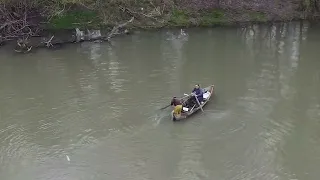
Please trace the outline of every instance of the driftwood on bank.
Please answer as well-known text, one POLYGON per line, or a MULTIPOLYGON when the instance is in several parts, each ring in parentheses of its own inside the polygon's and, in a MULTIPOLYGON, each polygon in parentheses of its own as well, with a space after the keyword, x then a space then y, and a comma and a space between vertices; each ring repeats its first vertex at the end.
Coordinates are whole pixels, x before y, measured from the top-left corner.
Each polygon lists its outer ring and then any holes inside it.
MULTIPOLYGON (((133 16, 130 20, 124 23, 120 24, 116 26, 114 26, 114 27, 111 31, 107 37, 108 40, 112 37, 116 35, 121 34, 120 32, 119 34, 119 30, 124 27, 129 23, 133 22, 134 18, 133 16)), ((126 30, 123 32, 126 33, 126 30)))
POLYGON ((29 37, 37 36, 40 31, 40 29, 38 25, 41 18, 40 13, 35 10, 33 6, 29 1, 25 0, 18 1, 12 1, 12 4, 0 3, 0 45, 4 43, 9 41, 16 40, 16 45, 15 52, 28 52, 32 50, 32 45, 29 45, 29 37))
POLYGON ((22 53, 26 53, 31 51, 33 46, 29 44, 28 37, 22 39, 18 39, 17 41, 17 45, 14 50, 17 52, 22 53))
POLYGON ((76 42, 85 41, 108 41, 113 37, 117 35, 123 34, 127 34, 129 32, 127 29, 121 30, 135 19, 134 18, 133 16, 131 19, 125 22, 118 25, 115 25, 111 31, 105 35, 101 35, 101 34, 100 30, 90 31, 88 30, 87 34, 84 33, 84 31, 80 31, 77 27, 76 32, 76 42))
POLYGON ((129 32, 125 27, 126 26, 134 20, 134 16, 131 19, 123 23, 114 26, 110 32, 108 33, 103 33, 102 34, 100 30, 93 30, 81 31, 81 30, 77 28, 73 31, 68 31, 67 33, 57 34, 48 34, 44 36, 29 36, 12 38, 17 40, 16 46, 14 50, 19 53, 27 53, 31 51, 32 49, 37 48, 43 47, 46 48, 55 48, 56 46, 57 45, 67 43, 74 43, 86 41, 91 41, 98 42, 109 41, 113 37, 121 34, 125 34, 129 32))
POLYGON ((60 32, 65 31, 63 30, 50 34, 46 31, 41 28, 41 22, 44 20, 42 16, 46 16, 50 17, 47 11, 48 11, 50 6, 45 6, 48 8, 43 8, 41 13, 34 3, 28 0, 12 0, 11 4, 5 3, 0 1, 0 46, 5 44, 7 41, 9 45, 10 44, 14 43, 15 48, 13 49, 17 52, 21 53, 25 53, 29 52, 35 48, 43 47, 48 48, 54 48, 56 44, 70 43, 74 42, 89 41, 109 41, 113 37, 120 34, 127 33, 128 30, 121 31, 126 25, 134 20, 134 16, 128 21, 121 24, 114 26, 112 30, 104 35, 98 30, 94 30, 81 31, 77 28, 73 31, 67 31, 66 35, 60 32))

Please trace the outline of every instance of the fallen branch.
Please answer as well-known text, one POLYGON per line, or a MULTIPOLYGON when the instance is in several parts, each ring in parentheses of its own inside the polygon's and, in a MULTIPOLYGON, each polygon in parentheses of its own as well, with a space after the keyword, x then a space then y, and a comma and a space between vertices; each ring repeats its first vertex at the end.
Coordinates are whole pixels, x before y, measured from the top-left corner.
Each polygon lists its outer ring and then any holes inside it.
POLYGON ((28 37, 29 36, 25 37, 22 39, 18 39, 17 42, 17 46, 14 50, 17 52, 22 53, 26 53, 31 51, 32 47, 33 46, 29 46, 28 37))
MULTIPOLYGON (((153 19, 160 23, 164 23, 164 20, 159 20, 152 15, 149 15, 153 13, 146 14, 138 12, 136 12, 128 8, 120 6, 119 8, 123 11, 125 12, 125 11, 129 14, 133 16, 136 14, 142 16, 153 19)), ((154 10, 156 13, 157 11, 160 16, 161 14, 161 13, 156 7, 154 10)))
POLYGON ((46 46, 47 48, 48 46, 48 48, 53 46, 51 42, 54 37, 54 34, 49 40, 45 42, 46 46))
POLYGON ((29 37, 36 36, 40 30, 37 21, 34 21, 34 19, 40 18, 40 14, 34 11, 34 5, 30 2, 26 0, 20 1, 13 1, 9 4, 0 4, 0 30, 1 38, 2 42, 20 38, 17 44, 19 49, 23 48, 27 51, 30 51, 32 47, 27 46, 27 44, 22 42, 28 40, 23 37, 29 37), (27 47, 22 47, 24 43, 27 47))
POLYGON ((133 16, 129 21, 126 22, 113 27, 113 28, 107 37, 107 41, 108 40, 115 35, 120 34, 119 31, 119 29, 125 26, 129 23, 133 22, 134 18, 133 16))
POLYGON ((75 29, 75 42, 86 41, 92 41, 97 42, 106 41, 110 41, 110 38, 114 37, 115 35, 124 34, 128 32, 128 31, 126 28, 125 30, 121 32, 120 29, 124 27, 129 23, 133 22, 134 18, 133 16, 131 19, 121 24, 114 26, 112 30, 105 36, 101 36, 100 32, 96 32, 99 34, 93 33, 95 34, 93 38, 92 36, 93 34, 88 30, 87 34, 86 34, 78 28, 75 29))

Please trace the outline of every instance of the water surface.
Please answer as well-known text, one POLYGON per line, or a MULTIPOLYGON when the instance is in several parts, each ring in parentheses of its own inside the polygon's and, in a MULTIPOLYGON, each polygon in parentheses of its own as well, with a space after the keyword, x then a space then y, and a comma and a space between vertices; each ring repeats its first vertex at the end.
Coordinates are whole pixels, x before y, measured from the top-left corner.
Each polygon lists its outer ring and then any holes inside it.
POLYGON ((131 36, 114 38, 111 44, 85 43, 77 45, 68 45, 61 49, 52 51, 42 50, 26 55, 17 55, 5 49, 0 50, 0 168, 1 180, 106 180, 210 180, 214 179, 237 180, 241 179, 278 180, 296 179, 301 180, 317 180, 320 175, 318 168, 320 164, 320 109, 320 63, 319 56, 320 38, 318 26, 298 22, 294 23, 236 28, 193 29, 185 30, 187 36, 179 37, 180 30, 165 30, 158 32, 138 32, 131 36), (216 96, 205 108, 205 112, 198 114, 183 122, 173 123, 169 116, 170 109, 162 111, 157 110, 169 103, 171 97, 190 92, 196 82, 204 86, 214 84, 216 88, 216 96))

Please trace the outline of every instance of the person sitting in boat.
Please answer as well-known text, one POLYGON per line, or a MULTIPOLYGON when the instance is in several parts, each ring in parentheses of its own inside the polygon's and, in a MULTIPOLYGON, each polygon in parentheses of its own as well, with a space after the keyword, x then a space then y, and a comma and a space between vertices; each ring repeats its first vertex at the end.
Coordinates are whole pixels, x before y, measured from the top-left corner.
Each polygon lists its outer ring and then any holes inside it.
POLYGON ((179 100, 175 97, 173 97, 173 99, 171 101, 171 106, 174 106, 174 115, 177 117, 181 115, 183 107, 181 101, 179 100))
POLYGON ((195 94, 200 104, 201 103, 203 102, 203 90, 201 89, 199 84, 196 84, 195 87, 192 92, 193 93, 195 94))

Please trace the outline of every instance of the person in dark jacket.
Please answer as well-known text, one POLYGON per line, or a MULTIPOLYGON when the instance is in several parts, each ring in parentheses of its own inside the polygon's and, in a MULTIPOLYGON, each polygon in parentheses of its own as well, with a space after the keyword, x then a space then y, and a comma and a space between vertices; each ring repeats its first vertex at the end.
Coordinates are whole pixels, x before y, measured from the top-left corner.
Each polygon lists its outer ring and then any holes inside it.
POLYGON ((203 102, 203 90, 201 89, 199 84, 196 84, 195 87, 192 92, 193 93, 195 94, 200 103, 203 102))

